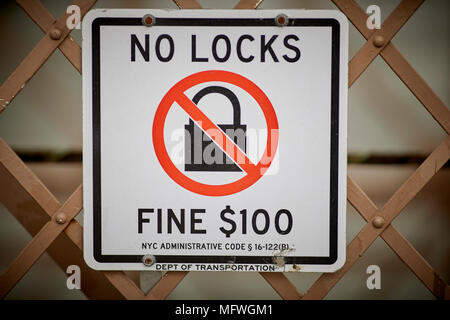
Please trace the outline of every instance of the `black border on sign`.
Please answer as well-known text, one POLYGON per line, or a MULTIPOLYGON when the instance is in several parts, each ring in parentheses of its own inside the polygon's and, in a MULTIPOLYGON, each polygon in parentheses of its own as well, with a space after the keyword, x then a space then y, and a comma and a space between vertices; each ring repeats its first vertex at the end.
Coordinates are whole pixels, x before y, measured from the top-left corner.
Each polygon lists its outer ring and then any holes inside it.
MULTIPOLYGON (((330 265, 336 262, 338 255, 338 174, 339 128, 339 95, 340 51, 340 23, 334 18, 299 18, 297 19, 289 19, 289 24, 284 27, 299 26, 323 26, 332 28, 332 59, 331 86, 331 144, 330 149, 331 153, 330 164, 330 231, 329 256, 300 256, 296 257, 288 256, 284 257, 286 264, 314 265, 330 265)), ((130 18, 100 17, 93 20, 92 25, 92 62, 93 144, 93 248, 95 261, 102 263, 142 263, 142 255, 103 255, 101 243, 101 150, 100 125, 101 121, 100 102, 100 26, 142 26, 142 18, 130 18)), ((265 26, 276 26, 275 19, 267 18, 262 19, 254 18, 163 18, 157 17, 155 25, 160 26, 265 26)), ((194 256, 172 255, 156 255, 156 263, 228 263, 232 262, 236 264, 273 264, 273 256, 194 256)))

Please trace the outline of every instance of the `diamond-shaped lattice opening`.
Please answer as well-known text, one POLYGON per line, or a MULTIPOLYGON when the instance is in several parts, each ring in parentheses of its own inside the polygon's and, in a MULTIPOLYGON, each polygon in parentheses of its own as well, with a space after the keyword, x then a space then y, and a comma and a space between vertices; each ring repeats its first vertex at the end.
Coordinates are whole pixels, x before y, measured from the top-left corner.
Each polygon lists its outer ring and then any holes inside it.
POLYGON ((56 1, 48 0, 39 0, 46 9, 55 19, 59 19, 66 11, 68 6, 70 6, 73 2, 73 0, 60 0, 56 1))
POLYGON ((47 253, 44 253, 9 293, 5 298, 13 300, 23 299, 38 300, 74 299, 78 300, 86 298, 81 290, 73 289, 68 289, 67 284, 67 275, 53 260, 47 253))
POLYGON ((46 162, 42 163, 38 162, 39 163, 27 163, 28 167, 32 170, 56 198, 62 203, 73 193, 76 188, 82 181, 82 165, 80 162, 70 163, 60 163, 46 162))
POLYGON ((347 299, 379 300, 384 299, 388 300, 397 299, 433 299, 434 297, 422 283, 409 269, 387 245, 381 238, 377 238, 368 250, 358 260, 330 292, 324 299, 339 299, 344 296, 347 299), (381 289, 368 289, 367 284, 367 280, 374 272, 367 274, 367 268, 372 265, 377 265, 380 269, 381 289))
MULTIPOLYGON (((401 0, 391 0, 387 1, 383 0, 358 0, 356 1, 361 8, 361 9, 367 13, 367 8, 372 5, 377 5, 380 9, 381 23, 383 23, 392 13, 395 9, 401 2, 401 0)), ((372 14, 372 11, 370 11, 370 14, 372 14)))
POLYGON ((291 272, 283 274, 286 276, 302 295, 304 295, 314 283, 321 275, 321 273, 313 272, 300 272, 296 273, 291 272))
POLYGON ((450 69, 450 58, 449 54, 450 42, 450 26, 448 22, 448 12, 450 12, 450 2, 445 0, 440 1, 425 1, 397 34, 392 41, 400 52, 443 102, 448 108, 450 101, 449 90, 448 90, 450 82, 448 76, 450 69))
POLYGON ((431 152, 445 137, 445 133, 428 112, 380 57, 377 57, 352 87, 349 92, 348 133, 348 153, 365 154, 414 155, 425 155, 431 152))
POLYGON ((239 0, 225 1, 214 1, 214 2, 206 0, 198 0, 198 3, 205 9, 233 9, 235 5, 239 2, 239 0))
POLYGON ((6 110, 0 116, 0 135, 14 150, 25 151, 43 150, 54 151, 81 151, 82 132, 81 115, 81 77, 60 52, 56 50, 48 60, 28 83, 6 110))
POLYGON ((18 6, 14 1, 0 1, 0 35, 2 50, 0 50, 0 86, 4 82, 34 47, 42 38, 43 34, 39 27, 30 19, 23 9, 18 6))
MULTIPOLYGON (((82 182, 82 162, 44 162, 42 163, 38 162, 36 163, 27 163, 28 166, 34 173, 58 200, 62 205, 82 182)), ((78 222, 82 224, 82 210, 75 218, 78 222)))
POLYGON ((7 270, 9 266, 17 256, 25 247, 32 238, 28 232, 0 201, 0 275, 7 270))
POLYGON ((392 223, 425 259, 432 267, 437 274, 447 283, 450 279, 450 260, 449 256, 450 242, 450 238, 448 234, 448 229, 450 225, 450 199, 448 196, 448 190, 450 190, 450 167, 440 169, 435 175, 403 210, 402 212, 392 223))
POLYGON ((372 164, 368 165, 350 165, 349 175, 356 181, 361 188, 380 210, 400 186, 404 183, 417 167, 415 164, 403 165, 394 164, 392 165, 377 165, 372 164))

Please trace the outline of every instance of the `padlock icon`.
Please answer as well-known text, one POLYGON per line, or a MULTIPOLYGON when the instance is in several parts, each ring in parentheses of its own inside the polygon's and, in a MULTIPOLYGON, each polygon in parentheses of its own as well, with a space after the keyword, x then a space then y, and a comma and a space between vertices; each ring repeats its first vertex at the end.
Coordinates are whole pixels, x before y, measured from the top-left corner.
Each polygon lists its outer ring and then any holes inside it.
MULTIPOLYGON (((239 166, 235 164, 228 155, 221 150, 219 146, 208 137, 199 126, 189 119, 189 124, 185 125, 185 134, 190 136, 185 138, 185 171, 242 171, 239 166), (205 151, 208 147, 211 152, 206 153, 213 159, 205 158, 205 151)), ((224 95, 231 103, 233 110, 233 124, 219 124, 218 126, 245 154, 246 150, 246 125, 241 124, 241 110, 239 101, 237 97, 232 91, 227 88, 219 86, 209 86, 201 90, 193 97, 192 101, 197 105, 200 100, 206 95, 212 93, 218 93, 224 95)))

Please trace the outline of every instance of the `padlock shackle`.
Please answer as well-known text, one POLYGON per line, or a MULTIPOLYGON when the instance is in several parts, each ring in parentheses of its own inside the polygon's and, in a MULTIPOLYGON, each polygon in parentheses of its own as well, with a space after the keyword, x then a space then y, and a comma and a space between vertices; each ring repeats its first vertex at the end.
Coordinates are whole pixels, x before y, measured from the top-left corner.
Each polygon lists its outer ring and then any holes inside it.
MULTIPOLYGON (((210 86, 208 87, 204 88, 197 93, 192 99, 193 103, 197 105, 201 98, 208 94, 213 93, 219 93, 225 96, 229 99, 232 104, 233 110, 233 125, 241 125, 241 112, 240 105, 239 101, 237 97, 232 91, 227 88, 219 86, 210 86)), ((190 124, 194 122, 190 119, 190 124)))

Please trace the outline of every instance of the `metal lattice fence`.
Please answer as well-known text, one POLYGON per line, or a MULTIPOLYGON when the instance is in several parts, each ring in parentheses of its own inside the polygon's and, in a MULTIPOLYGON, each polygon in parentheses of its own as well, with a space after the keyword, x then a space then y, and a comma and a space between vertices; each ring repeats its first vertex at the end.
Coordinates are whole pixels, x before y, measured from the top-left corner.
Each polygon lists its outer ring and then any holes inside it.
MULTIPOLYGON (((437 299, 450 299, 449 285, 444 282, 425 259, 391 223, 448 160, 450 155, 450 111, 390 41, 425 0, 403 0, 385 21, 380 29, 371 30, 366 27, 367 15, 354 0, 332 0, 360 32, 367 41, 349 63, 349 88, 379 54, 446 132, 447 136, 405 182, 398 189, 382 208, 378 208, 352 178, 348 177, 347 199, 367 222, 357 235, 347 246, 346 264, 336 273, 323 274, 317 279, 305 294, 300 293, 283 273, 259 273, 283 299, 320 299, 325 297, 377 238, 381 237, 432 293, 437 299)), ((63 270, 75 263, 79 265, 83 274, 81 287, 85 295, 91 299, 165 299, 185 277, 187 272, 177 271, 167 272, 147 295, 122 271, 98 271, 90 269, 84 262, 82 251, 83 232, 81 227, 73 218, 82 210, 82 185, 78 187, 63 205, 55 197, 4 141, 0 139, 0 200, 34 238, 25 247, 0 277, 0 297, 4 298, 46 250, 63 270)), ((81 47, 70 37, 70 30, 66 27, 67 13, 56 20, 38 0, 16 0, 42 31, 46 34, 0 87, 0 114, 52 54, 58 48, 81 74, 81 47)), ((201 5, 195 0, 173 0, 180 9, 202 9, 201 5)), ((240 0, 235 9, 256 9, 263 0, 240 0)), ((80 6, 82 16, 95 4, 95 0, 76 0, 73 4, 80 6)))

